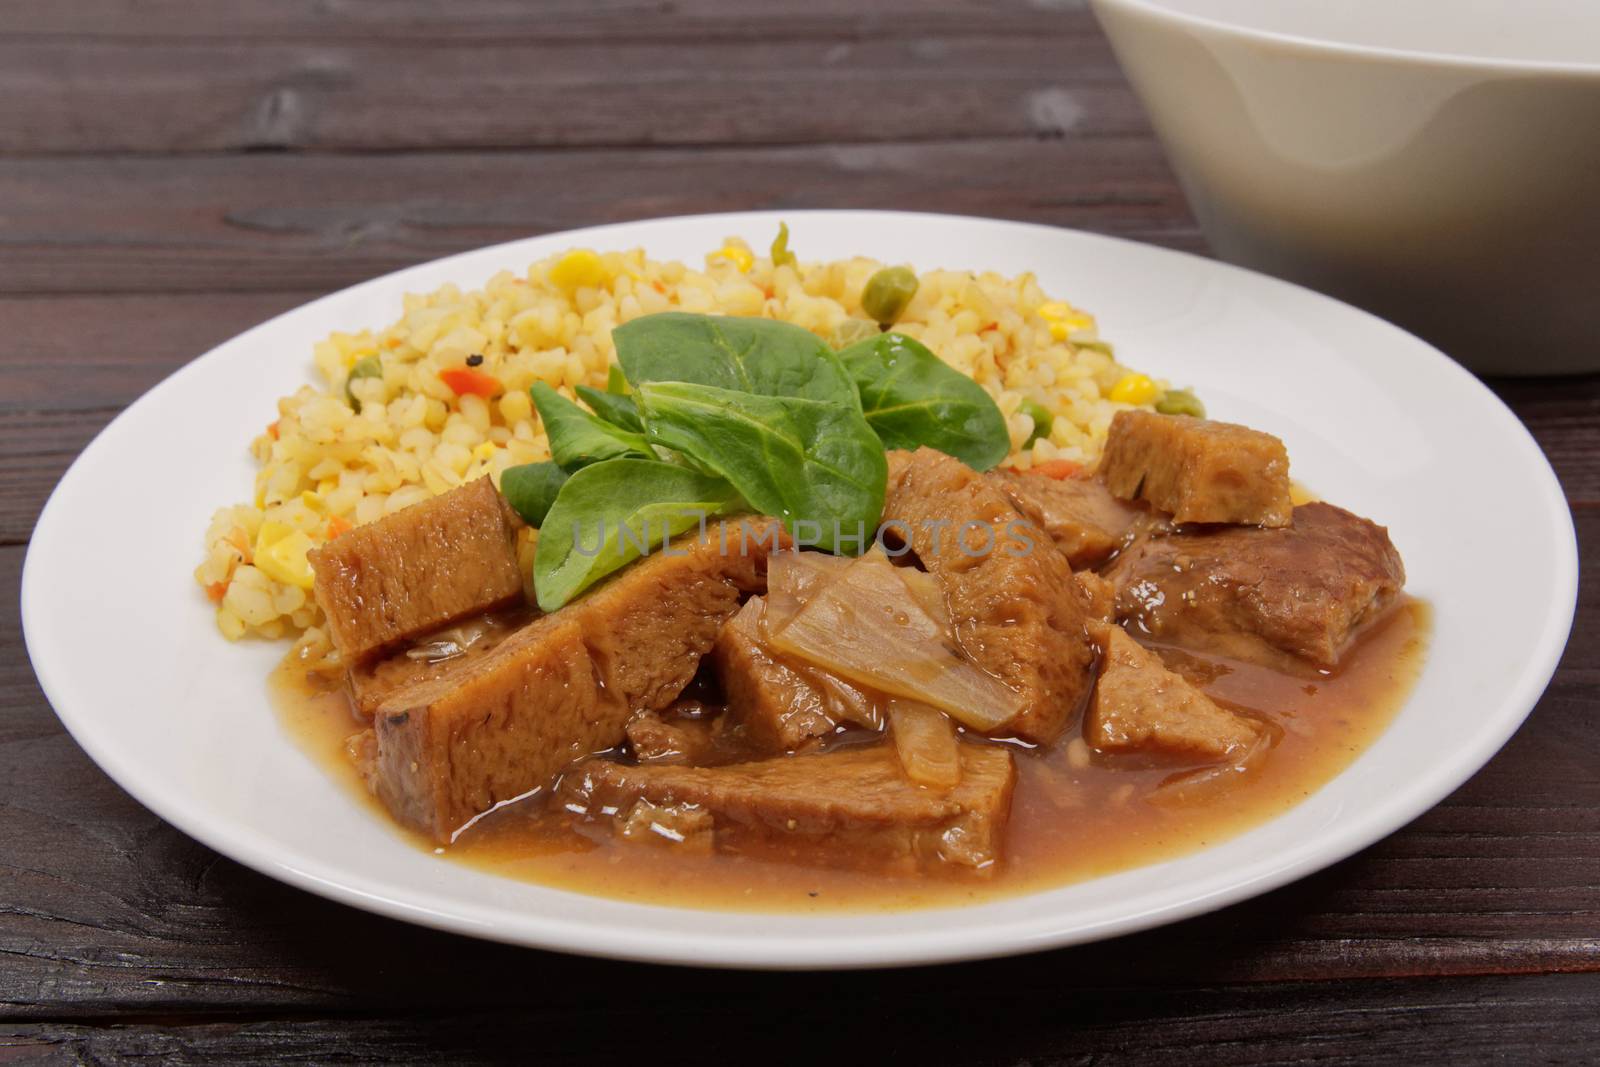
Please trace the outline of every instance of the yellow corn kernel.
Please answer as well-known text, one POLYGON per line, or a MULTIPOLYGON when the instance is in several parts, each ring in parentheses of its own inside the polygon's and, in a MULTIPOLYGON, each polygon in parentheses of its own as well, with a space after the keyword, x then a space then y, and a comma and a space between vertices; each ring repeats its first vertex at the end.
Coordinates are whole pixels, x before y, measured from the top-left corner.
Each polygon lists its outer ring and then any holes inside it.
POLYGON ((565 254, 550 270, 549 280, 560 288, 570 291, 582 287, 599 287, 607 281, 607 274, 600 256, 591 249, 575 249, 565 254))
POLYGON ((749 250, 734 244, 727 244, 720 249, 713 255, 728 259, 741 273, 748 273, 754 265, 754 257, 749 250))
POLYGON ((305 554, 314 546, 306 533, 281 522, 269 521, 263 523, 257 537, 253 557, 254 566, 272 579, 306 589, 312 588, 314 576, 305 554))
POLYGON ((477 446, 472 453, 473 457, 479 461, 486 461, 492 458, 496 451, 496 447, 492 441, 485 441, 477 446))
POLYGON ((339 483, 337 479, 333 477, 323 478, 318 484, 316 491, 320 496, 325 496, 338 488, 339 483))
POLYGON ((313 512, 322 513, 327 509, 320 495, 316 491, 307 490, 302 493, 300 498, 303 505, 313 512))
POLYGON ((1068 340, 1073 333, 1094 325, 1091 317, 1077 311, 1068 304, 1060 301, 1051 301, 1040 305, 1036 313, 1049 324, 1049 331, 1053 340, 1059 342, 1068 340))
POLYGON ((1154 381, 1146 375, 1138 373, 1131 373, 1120 379, 1111 389, 1109 397, 1112 401, 1134 405, 1145 405, 1154 402, 1160 391, 1154 381))
POLYGON ((499 407, 502 417, 508 425, 513 425, 522 420, 530 418, 532 413, 531 398, 525 389, 510 390, 499 400, 499 407))

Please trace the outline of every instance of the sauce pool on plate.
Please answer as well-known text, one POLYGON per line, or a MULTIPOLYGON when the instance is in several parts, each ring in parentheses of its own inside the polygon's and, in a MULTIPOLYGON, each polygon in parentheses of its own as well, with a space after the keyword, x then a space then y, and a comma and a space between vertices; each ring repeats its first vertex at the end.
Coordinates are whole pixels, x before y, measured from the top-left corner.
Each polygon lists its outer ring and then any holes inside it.
POLYGON ((350 750, 350 739, 362 729, 342 681, 311 674, 291 656, 274 673, 270 686, 285 729, 302 749, 366 805, 384 827, 448 861, 550 887, 640 903, 761 911, 888 910, 961 904, 1047 889, 1171 858, 1219 843, 1284 812, 1341 772, 1383 732, 1411 690, 1422 664, 1430 630, 1426 603, 1407 597, 1361 637, 1334 671, 1281 672, 1224 657, 1157 647, 1165 663, 1220 703, 1272 724, 1278 737, 1269 759, 1213 788, 1170 765, 1149 765, 1095 755, 1073 729, 1049 750, 1015 747, 1018 779, 1004 845, 1004 862, 991 878, 953 871, 905 876, 803 865, 748 856, 675 852, 669 845, 640 844, 584 828, 540 794, 492 811, 443 848, 396 825, 369 793, 350 750))

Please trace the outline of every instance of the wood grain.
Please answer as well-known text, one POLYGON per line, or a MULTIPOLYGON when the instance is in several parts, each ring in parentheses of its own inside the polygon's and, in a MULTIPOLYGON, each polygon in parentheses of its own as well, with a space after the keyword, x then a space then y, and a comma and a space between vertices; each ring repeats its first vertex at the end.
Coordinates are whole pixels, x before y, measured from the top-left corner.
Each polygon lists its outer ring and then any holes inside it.
POLYGON ((0 37, 135 41, 158 39, 239 41, 364 39, 475 42, 502 40, 744 41, 786 37, 859 37, 967 34, 1040 36, 1057 33, 1095 33, 1085 0, 811 0, 803 5, 784 0, 554 0, 531 4, 508 0, 456 0, 445 8, 429 0, 283 0, 267 5, 229 6, 194 0, 83 0, 67 6, 50 0, 12 0, 0 10, 0 37))
POLYGON ((0 159, 0 197, 12 221, 0 231, 0 293, 330 290, 420 261, 494 242, 586 225, 673 214, 762 208, 881 207, 991 215, 1074 226, 1195 250, 1201 241, 1159 151, 1150 140, 1111 138, 1085 154, 1076 140, 1014 141, 744 149, 403 154, 379 156, 233 155, 190 158, 0 159))
POLYGON ((1146 120, 1099 36, 1059 36, 1048 49, 1030 37, 919 33, 913 36, 854 39, 841 34, 808 37, 776 36, 731 44, 713 39, 641 43, 598 36, 588 40, 475 40, 145 41, 19 40, 0 37, 0 126, 9 153, 183 153, 253 149, 359 150, 620 145, 797 144, 1123 135, 1147 133, 1146 120), (513 106, 484 106, 500 98, 513 106))
POLYGON ((999 1064, 1118 1064, 1336 1065, 1436 1061, 1443 1045, 1455 1065, 1585 1062, 1600 1032, 1593 1006, 1600 993, 1600 975, 1547 975, 1511 981, 1503 977, 1345 984, 1318 983, 1162 989, 1082 988, 1045 974, 1037 985, 991 987, 974 995, 951 982, 980 975, 945 970, 946 983, 895 990, 900 974, 855 978, 749 980, 730 990, 665 991, 669 1011, 650 1017, 647 1035, 619 1022, 618 999, 662 997, 661 989, 589 990, 580 998, 538 996, 535 1004, 499 1011, 402 1013, 324 1018, 241 1018, 186 1024, 170 1022, 134 1027, 70 1023, 0 1025, 0 1054, 49 1054, 68 1062, 211 1064, 267 1060, 278 1063, 356 1061, 479 1063, 537 1058, 540 1063, 628 1062, 647 1046, 651 1064, 705 1063, 709 1044, 749 1052, 762 1064, 867 1063, 889 1057, 914 1062, 999 1064))

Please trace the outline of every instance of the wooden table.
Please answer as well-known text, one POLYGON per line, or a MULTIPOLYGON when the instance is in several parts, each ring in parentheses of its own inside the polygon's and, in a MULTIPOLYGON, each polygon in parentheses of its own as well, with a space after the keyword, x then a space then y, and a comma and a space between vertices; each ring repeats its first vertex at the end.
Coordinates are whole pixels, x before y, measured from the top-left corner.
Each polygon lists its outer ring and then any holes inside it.
MULTIPOLYGON (((1076 0, 992 3, 963 0, 558 0, 535 8, 501 0, 295 0, 249 5, 190 0, 9 0, 0 12, 0 526, 0 1026, 0 1057, 212 1063, 237 1059, 586 1059, 1046 1063, 1438 1061, 1540 1063, 1600 1058, 1600 591, 1586 583, 1571 646, 1531 720, 1483 773, 1407 829, 1323 874, 1218 914, 1106 944, 1006 961, 904 972, 797 976, 700 973, 597 962, 489 945, 392 923, 276 884, 200 847, 127 798, 66 736, 34 683, 16 617, 19 573, 33 521, 57 478, 90 436, 145 389, 213 343, 318 294, 418 261, 500 240, 605 221, 738 208, 904 207, 1038 220, 1199 252, 1206 247, 1094 22, 1076 0)), ((1600 378, 1491 382, 1539 438, 1569 492, 1587 565, 1600 567, 1600 378)), ((1484 581, 1515 580, 1516 560, 1484 560, 1484 581)))

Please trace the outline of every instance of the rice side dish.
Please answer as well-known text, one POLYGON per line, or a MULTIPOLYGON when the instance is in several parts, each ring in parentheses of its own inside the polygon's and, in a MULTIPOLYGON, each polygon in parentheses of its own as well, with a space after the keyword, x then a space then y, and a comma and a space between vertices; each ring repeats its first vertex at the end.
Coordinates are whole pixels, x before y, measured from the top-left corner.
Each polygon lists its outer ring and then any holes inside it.
MULTIPOLYGON (((332 334, 312 352, 319 381, 277 401, 277 416, 250 445, 258 466, 252 501, 218 509, 205 535, 205 556, 193 574, 215 607, 218 626, 227 637, 297 638, 303 658, 322 661, 331 656, 305 552, 348 530, 488 474, 497 485, 505 468, 551 458, 528 389, 541 380, 571 398, 576 385, 605 386, 615 360, 611 329, 642 316, 670 310, 779 319, 806 328, 838 348, 880 328, 861 308, 862 287, 884 264, 868 258, 775 264, 736 237, 706 256, 703 269, 648 259, 642 250, 609 253, 580 248, 533 263, 522 276, 502 271, 477 291, 446 285, 429 294, 407 295, 400 319, 381 329, 332 334)), ((1092 466, 1116 411, 1155 405, 1167 385, 1119 365, 1089 314, 1042 291, 1034 276, 933 270, 920 273, 915 294, 893 325, 990 392, 1006 420, 1013 450, 1006 464, 1022 470, 1052 461, 1092 466)), ((530 573, 537 532, 525 529, 521 549, 525 575, 530 573)))

